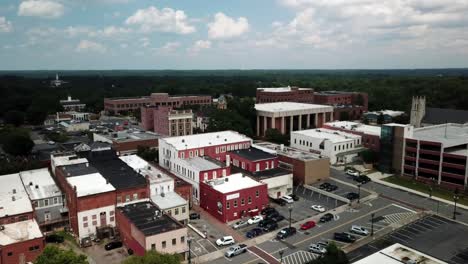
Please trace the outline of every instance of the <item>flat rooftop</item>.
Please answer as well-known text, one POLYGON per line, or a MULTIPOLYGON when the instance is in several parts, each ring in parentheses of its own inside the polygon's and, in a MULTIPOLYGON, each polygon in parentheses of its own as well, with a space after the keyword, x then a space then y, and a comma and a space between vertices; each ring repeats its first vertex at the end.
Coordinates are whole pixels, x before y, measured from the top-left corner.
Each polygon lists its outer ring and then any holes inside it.
POLYGON ((273 103, 272 103, 255 104, 255 108, 257 111, 270 112, 276 112, 274 113, 283 112, 299 111, 316 110, 320 110, 320 109, 325 112, 333 112, 333 106, 315 104, 311 104, 291 102, 275 102, 273 103))
POLYGON ((208 157, 197 157, 199 156, 183 160, 191 165, 191 166, 196 168, 201 171, 205 171, 223 168, 227 166, 225 164, 221 162, 208 157))
POLYGON ((97 134, 113 141, 120 142, 136 141, 141 140, 152 140, 150 139, 156 140, 162 137, 158 134, 153 132, 137 130, 135 129, 131 129, 129 130, 122 131, 97 134))
POLYGON ((354 263, 355 264, 377 264, 375 263, 384 264, 397 264, 408 263, 409 260, 413 260, 414 263, 423 264, 447 264, 447 262, 442 261, 413 249, 403 245, 396 243, 369 256, 354 263))
POLYGON ((72 186, 76 186, 77 192, 77 196, 80 197, 92 195, 102 193, 113 191, 115 190, 114 186, 105 179, 101 174, 97 173, 92 173, 94 174, 89 174, 85 175, 70 177, 67 178, 67 182, 72 186))
POLYGON ((357 92, 343 91, 318 91, 316 92, 315 93, 315 94, 325 96, 344 95, 349 94, 354 94, 357 92))
POLYGON ((262 185, 262 184, 246 176, 241 173, 236 173, 229 176, 212 180, 205 182, 209 185, 214 189, 221 193, 228 193, 238 191, 243 189, 250 188, 262 185))
POLYGON ((4 230, 0 230, 0 245, 4 246, 34 239, 42 237, 42 233, 37 222, 33 219, 34 220, 29 220, 18 222, 3 225, 4 230))
POLYGON ((364 113, 365 115, 370 114, 380 115, 381 114, 390 116, 394 117, 399 116, 405 113, 406 112, 401 111, 387 110, 378 110, 380 111, 375 111, 364 113))
POLYGON ((74 164, 70 165, 62 166, 60 168, 64 173, 66 178, 67 177, 72 177, 85 175, 99 173, 97 169, 91 166, 90 167, 88 162, 86 163, 74 164))
POLYGON ((58 154, 60 155, 55 155, 53 156, 53 160, 55 167, 67 165, 77 164, 81 163, 85 163, 88 161, 84 158, 81 158, 76 155, 77 154, 66 155, 62 155, 58 154))
POLYGON ((269 153, 274 154, 281 155, 304 161, 316 160, 325 158, 329 159, 327 157, 321 156, 318 154, 313 153, 285 146, 282 146, 279 144, 274 143, 265 141, 257 141, 251 146, 257 148, 269 153))
POLYGON ((162 213, 153 203, 149 202, 141 202, 127 205, 123 207, 119 207, 119 209, 145 236, 150 236, 178 229, 184 227, 180 223, 168 216, 162 213))
POLYGON ((314 138, 318 138, 330 140, 332 143, 336 143, 347 142, 356 139, 361 138, 361 136, 336 130, 321 128, 319 129, 311 129, 307 130, 295 131, 291 132, 291 136, 295 134, 298 135, 302 135, 314 138))
POLYGON ((435 142, 439 142, 443 144, 443 147, 452 147, 460 145, 468 144, 468 124, 463 125, 459 124, 448 123, 448 124, 437 125, 419 128, 414 129, 413 136, 408 138, 420 140, 430 141, 435 142))
POLYGON ((292 175, 292 171, 287 170, 279 167, 267 170, 259 171, 255 172, 251 172, 238 167, 232 166, 231 171, 233 173, 240 173, 248 175, 253 178, 257 180, 261 180, 271 178, 287 175, 292 175))
POLYGON ((49 172, 48 168, 44 168, 42 169, 32 170, 20 172, 19 174, 27 192, 31 200, 35 200, 59 196, 63 193, 60 190, 49 172))
POLYGON ((171 145, 177 150, 181 150, 201 148, 209 146, 214 146, 230 144, 241 142, 250 141, 252 140, 248 137, 235 131, 228 130, 226 131, 215 132, 199 134, 175 137, 161 138, 160 141, 164 141, 170 145, 171 145))
POLYGON ((313 88, 303 88, 287 86, 288 87, 277 87, 257 88, 257 90, 259 90, 267 92, 288 92, 294 90, 313 90, 313 88))
POLYGON ((9 215, 15 215, 30 212, 34 211, 33 210, 30 200, 18 173, 12 174, 0 176, 0 218, 9 215))
POLYGON ((232 151, 228 152, 234 154, 250 161, 257 161, 271 159, 275 158, 277 156, 267 152, 266 152, 260 149, 252 147, 248 148, 250 149, 244 149, 232 151))
POLYGON ((325 125, 343 129, 359 132, 370 135, 379 136, 380 138, 381 132, 381 127, 377 126, 373 126, 355 122, 345 121, 335 121, 333 122, 325 123, 325 125))
POLYGON ((151 200, 162 210, 164 210, 185 205, 187 205, 187 201, 175 192, 167 192, 166 194, 165 192, 163 197, 161 194, 151 196, 151 200))
POLYGON ((119 158, 128 165, 136 172, 138 172, 141 176, 149 178, 150 183, 156 183, 170 181, 175 180, 166 173, 166 172, 155 166, 149 163, 136 155, 128 155, 126 156, 120 156, 119 158))

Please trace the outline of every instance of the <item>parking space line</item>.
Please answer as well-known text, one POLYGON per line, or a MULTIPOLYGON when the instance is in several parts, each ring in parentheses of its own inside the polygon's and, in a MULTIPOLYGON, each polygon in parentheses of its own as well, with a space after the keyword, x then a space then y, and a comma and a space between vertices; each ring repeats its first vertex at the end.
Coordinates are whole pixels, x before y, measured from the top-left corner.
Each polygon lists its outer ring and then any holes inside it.
MULTIPOLYGON (((197 241, 196 241, 198 245, 204 249, 205 251, 209 253, 211 251, 209 251, 202 245, 197 241)), ((209 241, 209 240, 208 239, 208 241, 209 241)))
POLYGON ((404 210, 414 213, 418 213, 415 211, 400 205, 393 203, 391 204, 393 205, 404 210))

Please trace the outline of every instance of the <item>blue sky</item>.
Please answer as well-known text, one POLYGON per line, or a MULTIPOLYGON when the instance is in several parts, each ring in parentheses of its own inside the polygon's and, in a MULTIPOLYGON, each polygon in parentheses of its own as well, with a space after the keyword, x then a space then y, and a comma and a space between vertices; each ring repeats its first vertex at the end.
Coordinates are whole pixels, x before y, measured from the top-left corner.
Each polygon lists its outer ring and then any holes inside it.
POLYGON ((252 0, 248 1, 198 0, 149 1, 141 0, 1 0, 0 5, 0 70, 43 69, 294 69, 416 68, 468 67, 468 0, 252 0))

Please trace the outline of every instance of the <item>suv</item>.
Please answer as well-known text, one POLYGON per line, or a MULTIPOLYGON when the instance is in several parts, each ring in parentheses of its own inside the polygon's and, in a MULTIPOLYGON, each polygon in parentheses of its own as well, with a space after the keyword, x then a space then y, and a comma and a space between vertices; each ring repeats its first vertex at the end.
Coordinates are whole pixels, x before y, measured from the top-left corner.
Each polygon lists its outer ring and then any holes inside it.
POLYGON ((322 223, 328 222, 332 220, 334 217, 334 215, 330 213, 328 213, 324 215, 320 218, 319 222, 320 221, 322 223))
POLYGON ((326 248, 321 246, 322 245, 316 244, 311 244, 309 247, 309 251, 316 254, 325 254, 327 252, 326 248))
POLYGON ((371 180, 368 176, 364 175, 363 175, 356 177, 354 180, 358 182, 359 183, 364 184, 370 182, 371 180))
POLYGON ((358 193, 350 192, 346 194, 346 198, 349 200, 354 200, 359 198, 359 194, 358 193))
POLYGON ((272 213, 277 212, 278 211, 274 208, 270 207, 268 207, 264 208, 261 212, 261 215, 268 215, 272 213))
POLYGON ((266 214, 265 219, 270 219, 279 215, 278 211, 274 210, 276 211, 271 211, 270 213, 266 214))
POLYGON ((234 238, 231 236, 225 236, 221 238, 217 240, 216 239, 216 243, 218 246, 222 246, 231 245, 235 243, 235 242, 234 238))
POLYGON ((266 225, 273 222, 276 222, 270 219, 265 219, 263 220, 258 223, 258 227, 262 227, 262 228, 266 226, 266 225))
POLYGON ((340 233, 334 233, 334 239, 338 241, 348 243, 352 243, 356 241, 356 237, 348 233, 344 232, 340 233))
POLYGON ((295 194, 290 195, 290 197, 295 201, 299 201, 300 198, 298 198, 300 197, 295 194))
POLYGON ((346 174, 351 176, 356 177, 360 176, 360 172, 356 170, 352 169, 348 169, 347 171, 346 169, 346 174))
POLYGON ((239 245, 230 247, 226 252, 225 255, 228 258, 230 258, 234 256, 238 255, 247 251, 247 246, 245 244, 241 244, 239 245))
POLYGON ((327 189, 331 184, 326 182, 324 184, 323 182, 320 186, 319 184, 319 189, 327 189))
POLYGON ((269 219, 275 222, 279 222, 285 219, 286 218, 282 215, 278 214, 278 215, 272 217, 269 219))
POLYGON ((263 227, 264 232, 269 232, 274 230, 278 228, 278 224, 275 222, 271 222, 269 223, 268 223, 264 226, 266 227, 263 227))
POLYGON ((286 205, 287 202, 284 200, 280 198, 276 199, 272 199, 273 202, 282 206, 286 205))
POLYGON ((246 237, 248 238, 252 238, 257 236, 263 233, 263 230, 261 228, 257 227, 258 228, 254 228, 250 230, 246 233, 246 237))
POLYGON ((289 204, 294 203, 294 201, 292 197, 287 195, 284 196, 279 199, 281 199, 285 201, 285 202, 289 204))
POLYGON ((296 228, 292 227, 288 227, 284 228, 279 232, 278 233, 276 237, 278 238, 276 239, 284 239, 295 234, 296 232, 296 228))
POLYGON ((356 225, 352 225, 351 229, 350 227, 350 232, 354 233, 359 235, 366 236, 369 234, 369 231, 365 228, 361 226, 356 225))
POLYGON ((122 245, 123 245, 121 241, 114 241, 107 243, 105 246, 105 250, 107 251, 118 248, 122 247, 122 245))
POLYGON ((190 213, 189 218, 190 220, 199 219, 200 219, 200 214, 198 213, 190 213))

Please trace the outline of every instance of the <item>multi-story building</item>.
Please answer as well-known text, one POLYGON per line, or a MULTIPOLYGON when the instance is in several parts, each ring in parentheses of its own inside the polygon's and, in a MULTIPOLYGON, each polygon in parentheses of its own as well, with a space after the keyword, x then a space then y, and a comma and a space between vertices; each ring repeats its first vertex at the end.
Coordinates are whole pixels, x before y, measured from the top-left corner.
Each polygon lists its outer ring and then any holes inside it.
POLYGON ((156 106, 158 107, 150 106, 141 107, 141 119, 142 127, 146 130, 150 130, 162 135, 171 136, 178 136, 191 135, 193 132, 192 124, 193 114, 191 109, 183 110, 175 110, 168 106, 156 106))
POLYGON ((158 140, 161 136, 155 133, 151 132, 146 132, 138 130, 132 129, 127 129, 129 130, 111 132, 93 133, 93 140, 96 142, 103 142, 107 143, 112 144, 112 149, 115 150, 118 155, 129 155, 137 153, 138 147, 141 146, 148 147, 151 149, 158 149, 158 140))
POLYGON ((306 88, 292 87, 288 86, 288 87, 264 88, 257 88, 256 95, 256 102, 259 103, 285 102, 312 103, 316 102, 314 100, 314 92, 313 88, 306 88))
POLYGON ((363 120, 370 124, 378 124, 379 122, 379 118, 383 119, 381 121, 383 124, 390 123, 394 122, 394 118, 401 116, 405 114, 403 111, 385 110, 381 110, 379 111, 367 112, 363 114, 363 120))
POLYGON ((314 93, 314 103, 318 104, 322 104, 331 105, 334 107, 334 120, 341 120, 345 119, 350 120, 360 120, 363 114, 368 111, 368 97, 367 93, 356 92, 334 91, 321 91, 314 93))
POLYGON ((361 136, 357 135, 329 129, 319 128, 321 129, 314 129, 299 131, 295 131, 291 133, 291 147, 301 149, 301 150, 313 152, 329 157, 331 164, 345 164, 353 161, 357 157, 359 152, 363 150, 361 143, 362 141, 361 136))
POLYGON ((70 97, 69 95, 66 100, 61 100, 59 101, 61 106, 62 106, 65 111, 76 111, 78 112, 83 111, 87 104, 81 103, 79 99, 72 99, 71 95, 70 97))
POLYGON ((268 189, 267 184, 256 181, 241 173, 237 173, 224 178, 208 180, 200 183, 200 192, 201 200, 200 207, 207 211, 223 223, 230 222, 245 216, 256 215, 264 208, 268 206, 268 189))
POLYGON ((43 231, 50 231, 56 228, 62 227, 68 224, 68 209, 65 204, 63 194, 55 182, 47 168, 40 169, 20 172, 19 175, 20 176, 26 191, 32 203, 34 210, 35 218, 43 231))
POLYGON ((328 179, 330 175, 330 159, 327 157, 322 155, 309 152, 269 142, 259 141, 252 145, 254 147, 277 156, 278 158, 278 167, 289 170, 293 173, 293 177, 294 185, 310 185, 316 182, 328 179))
POLYGON ((212 97, 205 95, 192 95, 174 96, 170 96, 166 93, 152 93, 150 96, 136 97, 107 98, 104 99, 104 110, 115 113, 132 110, 140 110, 141 107, 146 106, 167 106, 176 108, 180 107, 184 105, 212 105, 212 97))
POLYGON ((123 243, 127 248, 132 250, 137 255, 143 256, 147 250, 155 250, 161 253, 176 254, 180 254, 184 260, 188 249, 187 238, 188 240, 188 232, 187 228, 169 215, 160 210, 152 202, 139 202, 128 205, 118 207, 116 214, 120 235, 123 243))
POLYGON ((194 115, 192 123, 192 127, 200 132, 204 132, 207 130, 209 123, 209 118, 206 113, 199 112, 195 114, 194 115))
POLYGON ((277 102, 275 103, 270 103, 256 104, 255 107, 257 115, 257 136, 265 136, 266 131, 269 129, 276 129, 283 134, 288 134, 293 131, 311 128, 320 127, 325 123, 333 120, 333 106, 309 104, 290 102, 277 102))
POLYGON ((229 154, 231 162, 230 163, 234 166, 250 172, 254 172, 267 170, 272 169, 278 167, 278 160, 276 156, 269 153, 253 147, 249 147, 251 148, 231 151, 230 150, 229 154))
POLYGON ((401 171, 403 175, 415 178, 417 180, 425 182, 443 185, 452 188, 464 189, 468 184, 468 124, 463 125, 459 124, 442 124, 414 129, 411 134, 410 132, 404 140, 401 171))
POLYGON ((226 162, 226 156, 229 151, 249 148, 251 144, 251 139, 243 135, 233 131, 223 131, 217 132, 177 137, 161 138, 159 141, 159 162, 160 166, 167 169, 182 179, 192 184, 193 190, 193 197, 195 201, 199 201, 199 183, 204 180, 221 177, 229 175, 229 167, 219 162, 226 162))
POLYGON ((38 224, 34 218, 34 210, 32 206, 19 174, 12 174, 0 176, 0 264, 12 264, 32 262, 41 254, 44 247, 44 239, 42 233, 38 224))
POLYGON ((362 145, 367 148, 372 150, 378 153, 380 152, 380 143, 381 127, 377 126, 366 125, 361 123, 354 122, 348 121, 335 121, 333 122, 325 123, 323 128, 332 129, 342 131, 348 133, 359 135, 362 137, 362 145))
POLYGON ((406 125, 393 123, 382 125, 381 130, 380 149, 379 158, 379 162, 378 166, 380 171, 387 173, 401 174, 402 172, 403 157, 405 149, 404 148, 405 138, 411 136, 413 132, 414 127, 410 125, 406 125))

